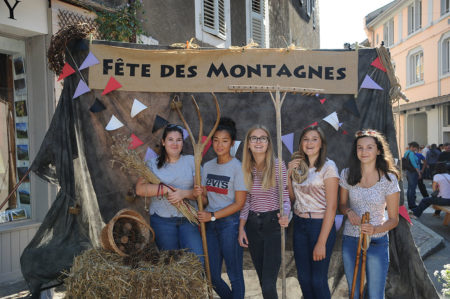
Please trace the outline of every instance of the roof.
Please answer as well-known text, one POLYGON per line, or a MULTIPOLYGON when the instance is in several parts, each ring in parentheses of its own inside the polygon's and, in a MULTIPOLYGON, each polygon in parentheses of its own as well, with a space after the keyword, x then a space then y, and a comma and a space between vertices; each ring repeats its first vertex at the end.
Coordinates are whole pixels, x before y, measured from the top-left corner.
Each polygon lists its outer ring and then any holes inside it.
POLYGON ((371 12, 365 16, 365 24, 366 26, 376 18, 384 12, 392 7, 396 4, 402 0, 395 0, 381 7, 376 10, 371 12))

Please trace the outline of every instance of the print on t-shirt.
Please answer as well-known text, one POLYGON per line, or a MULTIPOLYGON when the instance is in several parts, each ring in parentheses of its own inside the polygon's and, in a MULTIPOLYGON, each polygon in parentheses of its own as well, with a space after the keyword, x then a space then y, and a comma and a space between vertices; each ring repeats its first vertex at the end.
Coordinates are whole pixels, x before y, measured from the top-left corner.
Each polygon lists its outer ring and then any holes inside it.
POLYGON ((228 187, 230 179, 230 177, 211 174, 207 174, 206 185, 206 190, 210 192, 213 192, 226 195, 228 194, 228 187))

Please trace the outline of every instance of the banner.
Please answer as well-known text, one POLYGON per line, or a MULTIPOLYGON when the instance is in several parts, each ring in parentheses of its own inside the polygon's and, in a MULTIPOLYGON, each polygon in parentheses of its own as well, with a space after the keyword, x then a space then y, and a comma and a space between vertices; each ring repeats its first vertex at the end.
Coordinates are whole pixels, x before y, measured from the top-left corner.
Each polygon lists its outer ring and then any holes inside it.
POLYGON ((202 50, 186 49, 178 50, 148 50, 124 48, 98 44, 91 44, 91 51, 100 63, 89 68, 89 88, 94 89, 104 89, 107 83, 112 76, 123 86, 119 90, 130 91, 153 92, 230 92, 229 85, 258 85, 322 89, 324 94, 356 94, 358 89, 358 53, 354 51, 323 51, 272 49, 224 49, 202 50))

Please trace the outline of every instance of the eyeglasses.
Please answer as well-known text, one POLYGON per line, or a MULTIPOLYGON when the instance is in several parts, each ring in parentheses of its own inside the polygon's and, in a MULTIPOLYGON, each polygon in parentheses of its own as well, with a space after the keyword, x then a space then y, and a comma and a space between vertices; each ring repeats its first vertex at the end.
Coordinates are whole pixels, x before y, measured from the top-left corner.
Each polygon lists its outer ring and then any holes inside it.
POLYGON ((176 128, 182 130, 184 129, 180 126, 175 124, 169 124, 165 127, 168 129, 176 128))
POLYGON ((264 143, 268 143, 269 139, 268 136, 263 136, 259 137, 255 136, 250 136, 249 139, 250 143, 257 143, 259 142, 264 143))
POLYGON ((360 130, 355 133, 355 136, 358 137, 364 136, 366 135, 373 136, 377 134, 377 132, 373 130, 360 130))

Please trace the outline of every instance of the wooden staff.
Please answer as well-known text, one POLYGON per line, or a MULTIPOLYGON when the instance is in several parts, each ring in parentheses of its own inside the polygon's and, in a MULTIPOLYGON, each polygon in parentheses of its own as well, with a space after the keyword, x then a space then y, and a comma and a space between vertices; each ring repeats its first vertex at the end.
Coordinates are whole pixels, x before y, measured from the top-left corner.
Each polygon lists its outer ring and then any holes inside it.
MULTIPOLYGON (((190 139, 193 146, 194 153, 195 169, 195 185, 201 185, 201 173, 200 173, 203 150, 210 140, 212 136, 217 128, 220 120, 220 108, 216 96, 212 93, 213 98, 215 102, 217 118, 214 126, 205 140, 202 143, 203 129, 203 122, 199 108, 194 96, 191 96, 194 105, 199 119, 199 127, 198 142, 195 142, 194 137, 190 128, 182 114, 179 107, 176 102, 174 97, 173 101, 173 106, 176 110, 180 118, 183 122, 185 127, 189 134, 190 139)), ((212 285, 209 262, 208 250, 207 246, 206 233, 206 227, 204 222, 200 222, 201 235, 204 254, 205 262, 205 269, 209 283, 212 285)), ((203 211, 203 206, 202 195, 199 195, 197 198, 198 207, 199 211, 203 211)), ((209 299, 213 298, 211 292, 209 292, 209 299)))
MULTIPOLYGON (((361 231, 358 243, 357 251, 355 260, 355 264, 353 276, 351 294, 350 299, 354 298, 357 277, 359 270, 359 265, 361 250, 363 250, 363 256, 361 266, 361 268, 360 291, 359 289, 360 298, 362 298, 363 289, 364 285, 365 271, 366 262, 367 242, 367 235, 361 231)), ((363 214, 361 221, 362 224, 369 222, 369 211, 363 214)))

